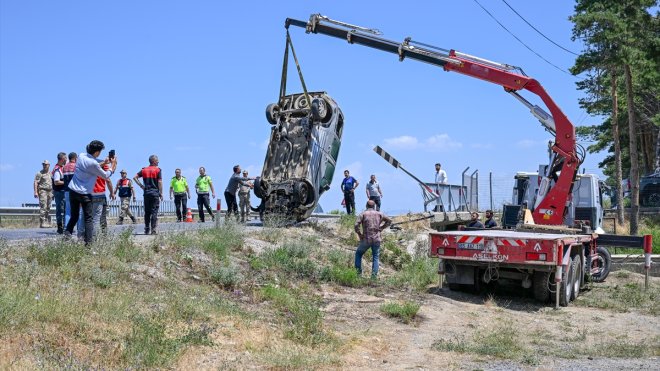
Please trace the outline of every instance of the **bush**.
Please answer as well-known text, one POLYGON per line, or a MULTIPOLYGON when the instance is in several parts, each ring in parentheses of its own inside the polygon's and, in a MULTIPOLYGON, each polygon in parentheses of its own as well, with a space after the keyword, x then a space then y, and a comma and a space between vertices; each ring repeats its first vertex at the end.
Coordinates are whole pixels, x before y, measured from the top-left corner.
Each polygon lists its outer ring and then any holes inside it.
POLYGON ((235 289, 243 281, 243 277, 240 273, 240 270, 234 266, 222 266, 210 269, 209 274, 211 281, 217 284, 224 289, 235 289))
POLYGON ((318 268, 315 262, 310 259, 311 248, 302 241, 293 241, 284 244, 274 249, 266 250, 262 255, 251 262, 252 269, 262 270, 264 269, 275 270, 301 278, 316 278, 318 274, 318 268))
POLYGON ((406 323, 410 323, 414 319, 418 312, 420 305, 414 302, 406 301, 402 304, 396 303, 386 303, 380 306, 380 310, 385 314, 391 317, 397 318, 406 323))

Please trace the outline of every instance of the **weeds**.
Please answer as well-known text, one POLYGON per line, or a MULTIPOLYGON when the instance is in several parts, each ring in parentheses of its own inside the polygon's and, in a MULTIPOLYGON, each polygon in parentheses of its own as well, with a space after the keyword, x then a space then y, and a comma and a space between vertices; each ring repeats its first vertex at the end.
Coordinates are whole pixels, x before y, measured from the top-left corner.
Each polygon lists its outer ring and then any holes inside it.
POLYGON ((403 266, 401 270, 397 272, 392 276, 388 278, 386 282, 390 285, 399 288, 411 288, 418 291, 423 291, 432 283, 437 282, 438 276, 437 270, 438 262, 436 258, 421 257, 403 266))
POLYGON ((611 309, 622 312, 627 312, 633 310, 637 310, 643 313, 654 315, 660 314, 660 288, 656 285, 652 285, 648 290, 644 290, 638 282, 629 282, 621 285, 609 286, 597 286, 581 295, 574 301, 575 305, 605 309, 611 309))
POLYGON ((87 252, 88 250, 83 244, 70 241, 59 240, 45 242, 43 247, 33 244, 28 247, 29 254, 28 257, 29 260, 38 262, 40 265, 58 267, 79 262, 87 252))
POLYGON ((277 271, 300 278, 316 279, 319 271, 317 264, 310 258, 311 250, 307 244, 303 241, 293 241, 284 244, 273 249, 267 250, 260 256, 255 258, 251 261, 252 268, 258 270, 273 270, 277 271))
POLYGON ((313 346, 328 342, 332 339, 323 329, 323 315, 319 308, 318 302, 303 295, 300 291, 277 287, 272 285, 267 285, 261 289, 261 295, 266 300, 270 300, 278 311, 280 319, 287 325, 285 332, 285 337, 301 344, 313 346))
POLYGON ((211 281, 219 285, 222 289, 228 290, 237 288, 244 279, 238 268, 234 266, 231 265, 227 266, 222 266, 210 269, 209 274, 211 281))
POLYGON ((399 319, 406 324, 411 323, 416 316, 421 306, 417 303, 409 301, 406 301, 401 304, 397 303, 386 303, 380 306, 380 310, 385 314, 391 317, 399 319))

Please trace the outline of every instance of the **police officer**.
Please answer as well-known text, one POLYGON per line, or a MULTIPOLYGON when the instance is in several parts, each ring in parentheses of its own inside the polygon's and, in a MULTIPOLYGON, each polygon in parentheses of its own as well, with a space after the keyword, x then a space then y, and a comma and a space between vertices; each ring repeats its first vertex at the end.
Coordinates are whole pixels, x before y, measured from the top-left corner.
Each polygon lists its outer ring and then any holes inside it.
POLYGON ((46 228, 50 227, 50 209, 53 197, 52 198, 53 184, 50 171, 50 164, 48 160, 44 160, 42 163, 42 169, 36 173, 33 186, 34 190, 34 198, 39 199, 40 213, 40 228, 46 228))

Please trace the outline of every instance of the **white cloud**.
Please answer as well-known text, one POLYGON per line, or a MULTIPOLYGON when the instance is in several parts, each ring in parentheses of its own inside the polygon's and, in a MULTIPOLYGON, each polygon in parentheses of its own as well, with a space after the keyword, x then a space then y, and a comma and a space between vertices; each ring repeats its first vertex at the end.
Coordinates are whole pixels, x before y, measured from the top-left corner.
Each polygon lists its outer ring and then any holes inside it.
POLYGON ((17 167, 11 164, 1 163, 0 163, 0 172, 8 172, 13 170, 17 167))
POLYGON ((463 147, 463 143, 452 140, 448 134, 438 134, 422 140, 415 137, 407 135, 391 138, 384 139, 384 144, 389 148, 408 150, 424 150, 434 152, 448 151, 458 149, 463 147))
POLYGON ((487 144, 481 143, 473 143, 469 145, 471 146, 470 147, 474 149, 493 149, 494 147, 494 145, 490 143, 485 143, 487 144))

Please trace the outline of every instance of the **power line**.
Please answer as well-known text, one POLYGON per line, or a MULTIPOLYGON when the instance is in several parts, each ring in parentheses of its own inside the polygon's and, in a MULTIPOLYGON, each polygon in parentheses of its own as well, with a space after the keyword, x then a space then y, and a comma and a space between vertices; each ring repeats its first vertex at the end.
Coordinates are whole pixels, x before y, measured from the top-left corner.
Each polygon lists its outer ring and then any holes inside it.
POLYGON ((525 47, 544 61, 558 70, 564 73, 573 76, 569 72, 559 67, 548 60, 541 55, 526 44, 514 34, 509 30, 495 17, 485 8, 476 0, 472 0, 476 3, 494 20, 506 31, 525 47))
POLYGON ((547 40, 551 42, 553 44, 565 51, 576 56, 578 56, 578 54, 570 50, 565 48, 552 40, 540 31, 529 22, 512 7, 506 0, 502 0, 508 7, 526 23, 533 29, 547 40))

